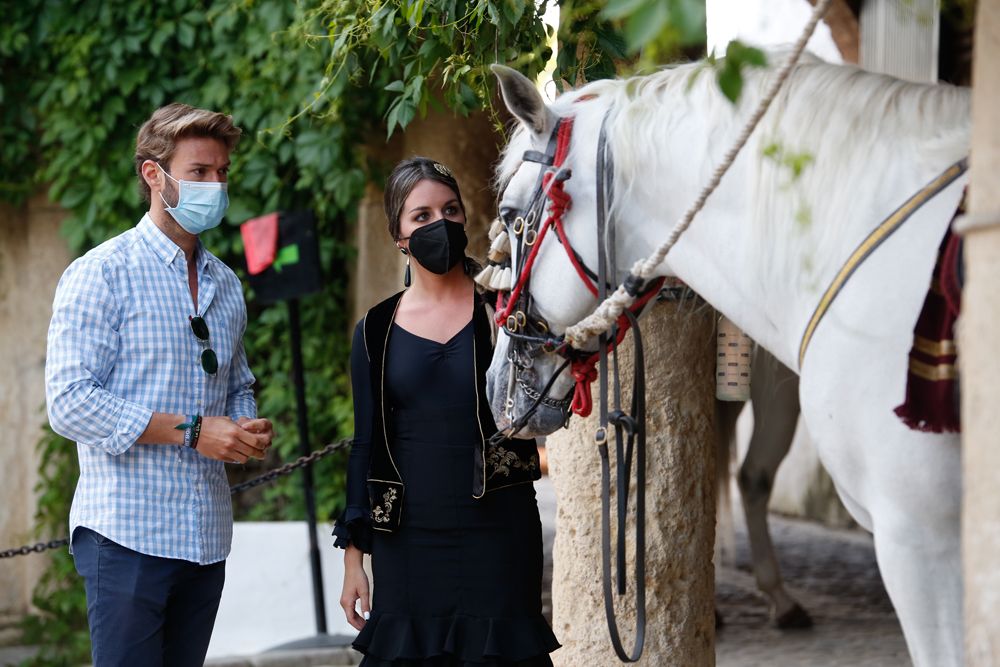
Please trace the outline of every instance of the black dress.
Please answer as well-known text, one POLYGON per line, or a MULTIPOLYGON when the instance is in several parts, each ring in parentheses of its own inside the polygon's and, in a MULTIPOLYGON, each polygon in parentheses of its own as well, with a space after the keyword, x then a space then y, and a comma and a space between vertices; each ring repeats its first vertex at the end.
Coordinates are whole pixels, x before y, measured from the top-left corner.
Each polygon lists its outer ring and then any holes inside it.
POLYGON ((560 646, 541 613, 542 548, 540 523, 533 484, 521 484, 493 491, 476 500, 470 492, 474 442, 483 438, 476 416, 476 378, 474 364, 473 326, 471 322, 445 344, 419 337, 393 323, 385 366, 385 392, 391 423, 393 457, 406 484, 405 504, 399 529, 391 533, 375 531, 372 536, 373 602, 372 614, 352 646, 366 655, 361 664, 366 667, 410 666, 447 667, 531 667, 552 665, 548 653, 560 646))

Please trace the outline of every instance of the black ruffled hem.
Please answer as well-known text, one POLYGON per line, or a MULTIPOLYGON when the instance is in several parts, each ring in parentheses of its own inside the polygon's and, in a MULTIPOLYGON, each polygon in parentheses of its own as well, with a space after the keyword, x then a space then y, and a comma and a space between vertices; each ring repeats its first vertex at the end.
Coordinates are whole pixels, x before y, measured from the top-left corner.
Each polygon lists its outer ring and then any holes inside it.
POLYGON ((357 508, 346 508, 336 520, 332 534, 335 538, 333 545, 337 548, 345 549, 352 544, 365 553, 371 554, 372 550, 372 529, 367 511, 357 508))
POLYGON ((391 613, 373 613, 353 643, 353 647, 366 655, 363 664, 369 667, 406 667, 410 665, 431 667, 541 667, 551 665, 549 653, 561 647, 543 616, 508 618, 493 618, 458 615, 447 617, 417 617, 391 613))

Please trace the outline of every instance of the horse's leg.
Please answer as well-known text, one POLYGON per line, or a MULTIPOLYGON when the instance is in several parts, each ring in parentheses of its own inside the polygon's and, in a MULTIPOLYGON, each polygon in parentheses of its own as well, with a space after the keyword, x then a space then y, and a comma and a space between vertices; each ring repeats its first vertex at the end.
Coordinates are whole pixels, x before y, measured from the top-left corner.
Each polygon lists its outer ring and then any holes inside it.
POLYGON ((799 413, 798 388, 798 377, 770 354, 758 346, 753 360, 751 390, 754 416, 754 428, 747 455, 740 469, 739 482, 746 518, 754 571, 759 588, 770 599, 772 618, 778 628, 803 628, 812 626, 812 618, 784 589, 767 521, 767 511, 777 469, 789 450, 794 436, 799 413))
POLYGON ((961 649, 963 644, 961 559, 958 515, 953 524, 929 527, 905 517, 896 525, 885 526, 877 521, 874 539, 878 563, 883 580, 901 624, 915 667, 959 667, 962 663, 961 649))
POLYGON ((737 420, 745 406, 745 402, 716 400, 715 405, 716 431, 717 530, 715 554, 716 565, 733 565, 735 558, 735 532, 731 500, 732 462, 736 452, 735 434, 737 420))
MULTIPOLYGON (((880 570, 906 636, 915 667, 960 667, 963 663, 961 650, 963 645, 961 556, 959 548, 958 525, 956 521, 949 544, 928 545, 915 543, 915 534, 886 536, 876 532, 875 543, 880 570)), ((936 531, 928 531, 927 539, 941 535, 936 531)))
POLYGON ((906 357, 848 342, 864 339, 853 334, 843 336, 835 347, 830 337, 818 346, 815 360, 800 381, 803 414, 820 458, 853 515, 863 525, 872 530, 880 572, 902 628, 915 667, 957 667, 963 663, 962 592, 960 546, 961 488, 960 439, 954 434, 941 435, 911 431, 892 412, 903 394, 906 357))
POLYGON ((866 466, 872 476, 872 500, 869 504, 876 555, 883 581, 898 616, 915 667, 958 667, 963 664, 963 595, 961 546, 961 468, 958 439, 907 430, 897 421, 884 430, 886 437, 866 450, 866 466))
MULTIPOLYGON (((717 506, 717 525, 715 549, 715 562, 716 568, 726 565, 732 565, 735 560, 735 534, 730 491, 732 458, 735 452, 735 435, 737 419, 745 406, 745 402, 715 400, 715 407, 717 506)), ((715 628, 720 628, 725 624, 717 606, 715 612, 715 628)))

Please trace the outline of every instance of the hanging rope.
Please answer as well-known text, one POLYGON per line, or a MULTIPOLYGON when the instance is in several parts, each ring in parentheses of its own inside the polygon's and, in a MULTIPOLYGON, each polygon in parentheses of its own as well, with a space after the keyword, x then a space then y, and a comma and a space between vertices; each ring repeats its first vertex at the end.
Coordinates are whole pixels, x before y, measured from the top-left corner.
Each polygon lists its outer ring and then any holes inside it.
POLYGON ((641 285, 650 278, 683 233, 687 229, 733 163, 781 88, 828 8, 832 0, 817 0, 813 13, 789 56, 732 147, 727 153, 698 197, 671 231, 666 241, 657 248, 655 252, 646 259, 637 261, 631 270, 631 276, 590 315, 566 330, 565 338, 571 346, 579 349, 591 338, 610 329, 622 314, 635 300, 641 285))

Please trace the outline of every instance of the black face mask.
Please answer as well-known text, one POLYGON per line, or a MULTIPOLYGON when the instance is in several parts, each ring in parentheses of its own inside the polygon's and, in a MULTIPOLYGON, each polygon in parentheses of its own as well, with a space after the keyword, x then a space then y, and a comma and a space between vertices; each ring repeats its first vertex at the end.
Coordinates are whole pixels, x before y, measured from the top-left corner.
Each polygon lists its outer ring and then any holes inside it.
POLYGON ((441 219, 415 230, 409 238, 409 254, 427 270, 439 275, 444 275, 463 259, 468 240, 463 224, 445 219, 441 219))

